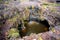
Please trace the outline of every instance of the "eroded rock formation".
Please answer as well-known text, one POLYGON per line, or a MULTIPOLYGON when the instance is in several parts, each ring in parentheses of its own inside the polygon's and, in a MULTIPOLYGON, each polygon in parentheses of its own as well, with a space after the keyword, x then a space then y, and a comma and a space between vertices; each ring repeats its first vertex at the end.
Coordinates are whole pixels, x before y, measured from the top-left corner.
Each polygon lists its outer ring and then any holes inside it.
MULTIPOLYGON (((14 27, 17 28, 18 24, 20 24, 20 20, 23 23, 23 27, 22 27, 24 31, 24 20, 31 20, 31 18, 33 19, 33 18, 36 19, 36 18, 42 21, 44 20, 47 20, 50 26, 50 31, 44 33, 40 33, 36 35, 35 33, 34 35, 31 36, 28 36, 28 37, 23 37, 23 39, 20 40, 59 40, 60 37, 59 35, 60 35, 60 29, 59 28, 60 28, 60 14, 59 14, 60 13, 59 8, 56 5, 55 3, 48 3, 48 2, 43 2, 43 1, 40 2, 40 1, 34 1, 33 2, 31 1, 29 2, 29 1, 26 1, 26 2, 24 1, 24 2, 21 2, 16 0, 16 1, 10 1, 7 3, 7 1, 6 2, 4 2, 4 4, 1 4, 1 6, 0 6, 0 30, 2 31, 0 32, 2 35, 0 35, 1 38, 0 38, 0 40, 6 40, 6 37, 9 34, 7 33, 10 30, 11 27, 14 27), (32 14, 30 15, 30 14, 32 14), (49 35, 47 36, 47 35, 49 35), (36 36, 38 36, 36 37, 36 36), (42 36, 40 37, 40 36, 42 36), (45 37, 43 38, 43 37, 45 37), (5 38, 3 39, 3 38, 5 38), (52 32, 53 31, 53 32, 52 32), (54 35, 53 34, 54 34, 54 35), (41 37, 42 37, 42 38, 41 37)), ((20 38, 18 39, 19 40, 20 38)), ((13 39, 12 40, 13 40, 13 39)))

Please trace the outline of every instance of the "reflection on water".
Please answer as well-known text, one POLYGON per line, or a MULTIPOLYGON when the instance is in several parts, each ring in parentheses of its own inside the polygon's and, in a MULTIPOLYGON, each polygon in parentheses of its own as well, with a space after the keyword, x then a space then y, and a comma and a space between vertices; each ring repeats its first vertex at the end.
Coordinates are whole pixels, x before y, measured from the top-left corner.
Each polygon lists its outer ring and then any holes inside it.
POLYGON ((49 28, 42 24, 34 21, 29 21, 31 22, 26 22, 25 25, 27 29, 26 35, 30 35, 32 33, 39 33, 44 32, 49 30, 49 28))

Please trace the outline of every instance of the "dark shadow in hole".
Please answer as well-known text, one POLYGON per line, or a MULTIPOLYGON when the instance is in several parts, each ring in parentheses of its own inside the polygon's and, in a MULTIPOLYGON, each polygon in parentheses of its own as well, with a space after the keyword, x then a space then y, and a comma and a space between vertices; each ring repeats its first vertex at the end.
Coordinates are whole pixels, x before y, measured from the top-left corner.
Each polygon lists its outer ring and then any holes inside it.
POLYGON ((58 3, 60 3, 60 1, 55 1, 58 3))
MULTIPOLYGON (((48 30, 49 32, 49 28, 50 26, 47 20, 42 21, 38 19, 33 19, 29 20, 23 20, 28 23, 31 21, 34 21, 42 24, 45 25, 46 28, 48 28, 47 32, 48 30)), ((19 33, 21 37, 26 36, 26 35, 28 31, 24 33, 24 31, 23 33, 21 26, 22 28, 22 21, 21 24, 18 25, 18 27, 19 33)), ((26 25, 25 23, 25 27, 27 27, 27 23, 26 25)), ((27 28, 25 29, 29 30, 27 28)))
POLYGON ((15 1, 17 0, 13 0, 15 1))
POLYGON ((47 20, 44 20, 42 21, 38 19, 31 19, 28 21, 35 21, 44 25, 49 28, 50 26, 47 20))

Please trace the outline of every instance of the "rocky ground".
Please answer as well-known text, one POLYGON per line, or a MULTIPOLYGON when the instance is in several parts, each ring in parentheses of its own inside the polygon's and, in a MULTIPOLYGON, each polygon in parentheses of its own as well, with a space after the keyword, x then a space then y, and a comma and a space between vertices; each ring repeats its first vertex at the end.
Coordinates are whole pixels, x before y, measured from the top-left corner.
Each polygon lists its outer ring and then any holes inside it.
MULTIPOLYGON (((44 5, 44 2, 43 1, 40 2, 40 1, 34 1, 33 3, 32 1, 28 2, 27 0, 26 2, 20 2, 19 0, 18 1, 14 1, 13 0, 8 2, 7 1, 2 4, 0 4, 1 6, 0 6, 0 30, 2 31, 0 33, 2 34, 0 35, 0 40, 5 40, 4 37, 8 34, 6 32, 8 32, 8 31, 11 27, 15 26, 20 23, 19 20, 23 20, 23 19, 26 19, 28 16, 26 17, 25 13, 24 12, 29 13, 30 11, 28 12, 29 9, 27 9, 29 7, 32 5, 32 8, 34 8, 34 6, 38 6, 40 14, 39 15, 40 15, 40 18, 39 19, 43 21, 45 18, 49 22, 49 25, 51 26, 50 31, 47 32, 39 33, 39 34, 32 33, 30 36, 26 36, 22 38, 16 38, 16 39, 14 39, 15 37, 8 40, 60 40, 60 14, 59 13, 60 13, 59 9, 60 10, 60 7, 59 6, 56 6, 49 3, 49 4, 48 3, 44 5), (40 10, 40 9, 42 9, 40 10), (54 9, 52 10, 52 9, 54 9), (26 10, 28 10, 26 11, 26 10), (53 10, 55 10, 53 11, 53 10), (48 6, 47 6, 48 5, 48 6), (27 7, 27 8, 26 7, 27 7), (26 10, 25 9, 26 9, 26 10), (40 12, 41 11, 41 12, 40 12), (25 17, 26 17, 26 18, 25 17)), ((31 11, 34 12, 34 11, 31 11)), ((54 3, 53 3, 54 4, 54 3)), ((29 14, 28 14, 29 15, 29 14)))

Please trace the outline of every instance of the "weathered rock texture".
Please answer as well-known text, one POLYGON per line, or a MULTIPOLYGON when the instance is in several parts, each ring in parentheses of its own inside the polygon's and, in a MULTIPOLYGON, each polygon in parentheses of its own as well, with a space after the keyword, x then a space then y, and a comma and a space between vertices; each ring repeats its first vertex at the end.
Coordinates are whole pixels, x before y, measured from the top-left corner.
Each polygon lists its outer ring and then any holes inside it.
MULTIPOLYGON (((59 37, 60 39, 60 28, 59 30, 60 26, 60 13, 59 15, 60 11, 59 12, 60 8, 59 10, 60 7, 53 6, 49 3, 45 3, 47 4, 45 6, 43 1, 39 2, 41 1, 35 1, 31 2, 33 1, 27 2, 29 1, 24 2, 14 1, 9 1, 9 3, 5 2, 7 4, 0 4, 1 5, 0 8, 0 28, 1 32, 0 33, 1 33, 0 38, 1 36, 0 40, 6 40, 7 33, 10 28, 14 26, 15 26, 21 22, 18 21, 22 20, 26 20, 27 19, 28 21, 29 17, 30 11, 32 11, 33 14, 34 10, 30 10, 29 8, 32 7, 32 9, 35 9, 33 8, 37 6, 38 8, 37 7, 38 11, 39 17, 36 17, 41 20, 42 20, 42 21, 46 19, 49 23, 50 27, 51 25, 50 30, 53 26, 55 30, 52 32, 51 30, 47 32, 43 33, 35 34, 33 34, 29 36, 23 37, 24 38, 20 40, 23 40, 60 40, 59 37)), ((34 17, 35 17, 34 13, 33 16, 34 17)), ((19 40, 21 39, 19 38, 18 40, 19 40)), ((53 2, 53 4, 54 4, 54 3, 53 2)), ((37 11, 37 10, 36 9, 36 11, 37 11)), ((12 38, 12 40, 13 40, 13 39, 12 38)))

